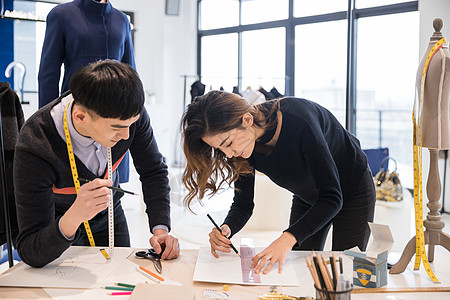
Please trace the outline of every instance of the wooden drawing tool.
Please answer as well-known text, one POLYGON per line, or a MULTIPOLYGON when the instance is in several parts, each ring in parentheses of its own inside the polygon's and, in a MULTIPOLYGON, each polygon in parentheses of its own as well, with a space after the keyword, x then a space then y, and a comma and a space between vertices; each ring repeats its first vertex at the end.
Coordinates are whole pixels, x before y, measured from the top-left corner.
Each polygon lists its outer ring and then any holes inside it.
POLYGON ((135 288, 126 287, 110 286, 105 286, 102 288, 109 290, 114 290, 129 291, 133 291, 134 289, 135 288))
POLYGON ((139 268, 140 267, 136 267, 136 271, 137 271, 148 278, 154 282, 159 284, 160 282, 161 281, 157 279, 148 273, 147 273, 139 268))
POLYGON ((334 287, 336 291, 337 288, 337 281, 338 277, 337 270, 336 261, 333 253, 331 251, 330 254, 330 262, 332 271, 333 281, 334 287))
POLYGON ((318 261, 319 267, 323 276, 326 288, 329 291, 333 291, 332 283, 331 282, 331 278, 329 277, 329 273, 325 263, 323 263, 324 260, 322 254, 320 257, 318 254, 318 261))
MULTIPOLYGON (((313 265, 313 261, 311 257, 311 263, 307 260, 309 259, 305 257, 305 260, 308 268, 310 272, 313 279, 314 283, 316 287, 317 288, 321 289, 320 282, 316 271, 313 265)), ((322 300, 323 299, 325 299, 325 298, 322 292, 320 292, 322 300)))
POLYGON ((139 266, 139 270, 140 269, 145 272, 157 279, 157 280, 164 281, 165 279, 157 274, 149 270, 142 266, 139 266))
MULTIPOLYGON (((133 195, 139 196, 139 195, 133 192, 121 189, 121 188, 110 186, 106 187, 108 188, 118 192, 125 193, 133 195)), ((90 180, 78 177, 78 180, 81 182, 87 183, 91 181, 90 180)))
POLYGON ((340 274, 343 274, 343 264, 342 257, 342 253, 340 253, 339 256, 339 260, 340 274))
MULTIPOLYGON (((314 266, 318 276, 320 284, 320 289, 325 290, 327 289, 326 286, 322 273, 320 269, 318 260, 316 255, 314 251, 313 250, 312 257, 314 264, 314 266)), ((324 297, 327 299, 328 299, 328 297, 324 297)))
MULTIPOLYGON (((211 214, 207 213, 207 216, 213 224, 217 230, 222 233, 222 230, 221 229, 210 215, 211 214)), ((233 250, 236 254, 240 256, 239 252, 238 251, 234 246, 232 243, 230 245, 233 250)))
POLYGON ((130 295, 133 293, 130 291, 126 291, 128 292, 116 292, 108 293, 108 295, 116 296, 123 295, 130 295))
POLYGON ((318 287, 320 287, 320 283, 317 276, 312 269, 312 267, 309 262, 307 258, 305 256, 305 260, 308 268, 315 284, 318 287))
POLYGON ((115 283, 115 285, 123 287, 134 288, 135 288, 135 285, 131 284, 121 283, 115 283))

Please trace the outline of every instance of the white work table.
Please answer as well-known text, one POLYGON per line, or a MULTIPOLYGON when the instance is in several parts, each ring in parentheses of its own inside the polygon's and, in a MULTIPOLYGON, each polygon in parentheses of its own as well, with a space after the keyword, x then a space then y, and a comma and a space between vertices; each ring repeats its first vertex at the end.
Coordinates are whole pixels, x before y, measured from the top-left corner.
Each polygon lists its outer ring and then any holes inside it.
MULTIPOLYGON (((437 285, 430 280, 423 267, 418 271, 413 271, 412 261, 403 274, 392 275, 388 274, 388 285, 384 287, 388 289, 411 288, 446 287, 450 288, 450 254, 441 247, 436 247, 435 263, 430 264, 441 284, 437 285)), ((182 250, 181 255, 177 259, 169 261, 163 261, 163 269, 162 276, 169 280, 192 288, 197 300, 204 299, 202 295, 203 289, 215 289, 221 291, 225 283, 216 283, 196 282, 192 281, 197 258, 198 250, 182 250)), ((290 254, 295 262, 297 275, 300 285, 295 287, 278 287, 276 291, 295 296, 315 296, 312 278, 308 271, 304 258, 310 256, 311 252, 297 251, 290 254)), ((396 293, 386 293, 352 294, 352 299, 430 299, 450 299, 450 292, 446 292, 396 293)), ((2 287, 0 289, 0 299, 51 299, 50 295, 46 293, 46 289, 39 287, 2 287)), ((228 293, 231 299, 255 299, 269 291, 269 286, 255 286, 231 284, 228 293)), ((105 290, 101 291, 100 296, 92 297, 92 289, 60 289, 60 295, 55 299, 94 299, 98 300, 105 299, 126 299, 130 296, 108 296, 105 290), (66 297, 60 296, 66 293, 66 297)), ((151 260, 141 260, 134 257, 133 252, 127 259, 136 264, 154 270, 151 260)), ((351 278, 352 270, 352 260, 343 254, 344 274, 351 278)), ((22 262, 0 275, 4 276, 17 270, 23 264, 22 262)), ((122 282, 131 282, 124 277, 122 282)), ((329 256, 325 251, 324 256, 329 256)), ((157 297, 153 299, 163 299, 157 297)))

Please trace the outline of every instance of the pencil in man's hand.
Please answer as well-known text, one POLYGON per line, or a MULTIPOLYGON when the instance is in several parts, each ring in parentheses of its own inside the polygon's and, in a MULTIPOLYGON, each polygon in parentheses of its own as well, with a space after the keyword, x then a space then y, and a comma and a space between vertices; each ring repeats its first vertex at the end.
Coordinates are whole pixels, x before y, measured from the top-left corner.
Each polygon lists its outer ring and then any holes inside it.
MULTIPOLYGON (((106 187, 115 191, 123 193, 127 193, 133 195, 139 196, 139 195, 133 192, 121 189, 121 188, 110 186, 106 187)), ((79 178, 77 179, 81 182, 87 183, 92 181, 84 178, 77 177, 79 178)))

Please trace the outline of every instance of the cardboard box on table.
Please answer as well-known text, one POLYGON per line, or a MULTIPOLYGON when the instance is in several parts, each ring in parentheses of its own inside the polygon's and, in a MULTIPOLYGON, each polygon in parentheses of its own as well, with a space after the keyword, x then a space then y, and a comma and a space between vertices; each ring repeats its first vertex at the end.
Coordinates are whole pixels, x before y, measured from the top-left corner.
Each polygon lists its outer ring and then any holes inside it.
POLYGON ((376 288, 381 287, 387 284, 387 260, 389 252, 393 245, 394 241, 388 225, 369 223, 373 240, 365 253, 360 251, 358 247, 343 251, 345 255, 353 257, 353 284, 359 286, 370 288, 376 288))

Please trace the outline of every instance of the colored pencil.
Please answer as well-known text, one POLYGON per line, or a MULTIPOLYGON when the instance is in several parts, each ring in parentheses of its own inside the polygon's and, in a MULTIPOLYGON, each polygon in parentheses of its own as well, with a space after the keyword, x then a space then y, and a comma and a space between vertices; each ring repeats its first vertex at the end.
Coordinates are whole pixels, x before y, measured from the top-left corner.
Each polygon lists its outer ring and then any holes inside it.
POLYGON ((319 267, 318 260, 316 255, 313 251, 312 259, 314 264, 314 267, 317 273, 320 284, 320 287, 318 288, 325 290, 326 288, 325 282, 319 267))
POLYGON ((326 288, 328 291, 332 291, 333 289, 331 281, 327 267, 326 266, 326 262, 324 265, 324 260, 323 255, 317 256, 318 260, 319 268, 320 268, 322 275, 323 276, 326 288))
POLYGON ((133 288, 136 286, 132 284, 120 283, 115 283, 115 285, 123 287, 133 288))
MULTIPOLYGON (((121 188, 110 186, 106 187, 115 191, 123 193, 127 193, 133 195, 139 196, 139 195, 133 192, 121 189, 121 188)), ((82 182, 86 183, 90 182, 90 180, 78 177, 78 180, 82 182)))
MULTIPOLYGON (((308 265, 309 271, 310 271, 314 281, 314 283, 317 289, 323 289, 321 285, 320 284, 319 277, 317 273, 317 271, 314 265, 314 261, 312 255, 311 258, 311 264, 305 256, 306 264, 308 265)), ((321 299, 325 300, 328 298, 323 292, 319 292, 321 296, 321 299)))
POLYGON ((108 295, 113 295, 111 296, 120 295, 130 295, 133 293, 130 291, 126 292, 116 292, 108 293, 108 295))
POLYGON ((152 272, 152 271, 149 270, 142 266, 139 266, 140 269, 144 271, 150 275, 151 275, 157 279, 161 281, 164 281, 165 279, 157 274, 152 272))
POLYGON ((337 289, 337 281, 338 277, 337 270, 336 261, 333 253, 331 251, 330 254, 330 261, 332 272, 333 278, 333 282, 335 290, 337 289))
POLYGON ((125 287, 109 286, 105 286, 102 288, 109 290, 114 290, 129 291, 133 291, 134 289, 135 288, 125 287))
POLYGON ((339 256, 339 262, 340 270, 340 274, 343 274, 343 264, 342 257, 342 253, 340 253, 339 256))
MULTIPOLYGON (((308 259, 308 258, 305 257, 305 260, 307 264, 307 266, 313 278, 314 283, 317 288, 321 289, 321 287, 317 273, 314 267, 312 257, 311 260, 311 264, 308 259)), ((325 299, 325 298, 322 292, 320 292, 322 300, 323 299, 325 299)))
MULTIPOLYGON (((211 221, 217 230, 222 233, 222 230, 221 229, 210 215, 211 214, 207 214, 207 216, 211 221)), ((240 255, 238 251, 232 243, 230 245, 232 249, 233 249, 236 254, 240 256, 240 255)))
POLYGON ((160 282, 165 280, 164 278, 160 276, 145 268, 146 267, 138 266, 140 267, 136 267, 136 270, 142 274, 145 275, 153 281, 157 283, 161 283, 160 282))

